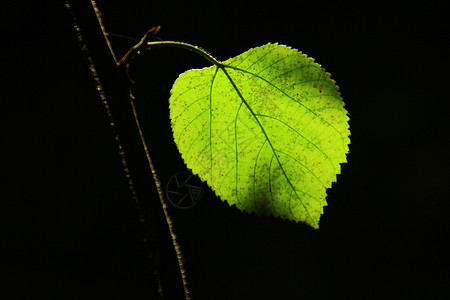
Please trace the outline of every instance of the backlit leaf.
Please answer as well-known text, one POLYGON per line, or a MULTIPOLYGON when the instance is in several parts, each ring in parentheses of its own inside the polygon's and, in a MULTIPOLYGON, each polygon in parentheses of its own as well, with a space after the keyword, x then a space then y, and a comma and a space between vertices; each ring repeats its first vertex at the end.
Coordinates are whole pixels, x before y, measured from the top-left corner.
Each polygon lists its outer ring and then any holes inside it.
POLYGON ((269 214, 286 219, 303 222, 317 229, 326 201, 326 189, 330 188, 340 170, 340 164, 346 162, 349 140, 348 116, 336 84, 318 64, 297 50, 283 45, 268 44, 250 50, 219 65, 187 71, 179 76, 172 88, 170 100, 170 114, 175 142, 187 166, 212 188, 220 198, 242 210, 258 214, 269 214))

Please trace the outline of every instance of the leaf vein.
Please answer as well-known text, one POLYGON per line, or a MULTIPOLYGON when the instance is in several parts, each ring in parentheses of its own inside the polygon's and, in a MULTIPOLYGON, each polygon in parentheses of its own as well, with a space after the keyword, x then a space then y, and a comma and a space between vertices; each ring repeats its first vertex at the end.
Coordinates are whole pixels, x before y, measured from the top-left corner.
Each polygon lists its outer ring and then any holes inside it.
POLYGON ((219 68, 217 67, 216 66, 216 70, 212 78, 210 88, 209 99, 210 101, 209 106, 210 110, 209 135, 210 157, 210 176, 211 184, 213 184, 213 157, 212 152, 213 154, 212 147, 212 119, 213 121, 212 114, 212 97, 213 85, 219 68))
POLYGON ((183 129, 180 133, 180 135, 179 133, 180 139, 182 135, 187 128, 188 127, 200 116, 207 111, 205 110, 203 110, 203 111, 190 121, 183 129))
POLYGON ((256 204, 256 170, 259 157, 260 154, 264 146, 267 141, 268 140, 264 140, 264 141, 260 148, 256 157, 254 166, 253 175, 253 180, 254 178, 253 185, 253 195, 255 206, 256 204))
MULTIPOLYGON (((276 49, 274 46, 273 48, 269 50, 271 51, 268 51, 264 54, 256 59, 253 63, 246 67, 246 69, 249 69, 254 65, 260 61, 265 57, 276 49)), ((223 65, 226 66, 228 65, 223 65)))
POLYGON ((335 131, 343 138, 342 135, 335 127, 320 116, 318 115, 312 110, 308 107, 298 101, 296 101, 293 97, 289 95, 280 88, 272 83, 266 79, 258 75, 248 71, 239 68, 235 68, 232 66, 228 65, 224 65, 225 68, 231 68, 242 72, 247 73, 260 79, 272 86, 278 90, 283 94, 296 103, 303 107, 311 113, 318 117, 321 120, 335 131))
MULTIPOLYGON (((279 160, 277 155, 275 155, 275 150, 268 136, 259 120, 247 102, 234 82, 231 77, 226 70, 224 66, 221 68, 233 86, 236 92, 246 106, 249 111, 253 116, 257 122, 266 138, 271 148, 284 175, 292 189, 295 189, 292 183, 288 177, 280 161, 279 160)), ((301 199, 297 194, 295 190, 296 195, 300 201, 301 205, 303 206, 309 217, 312 221, 312 218, 307 208, 301 199)))
MULTIPOLYGON (((276 151, 280 153, 281 153, 291 158, 295 161, 301 166, 309 172, 324 188, 325 186, 322 182, 313 171, 308 168, 307 166, 302 163, 297 159, 289 154, 283 151, 279 150, 276 151)), ((314 200, 316 200, 320 203, 321 202, 316 199, 314 200)))
POLYGON ((192 87, 186 90, 181 93, 179 93, 175 98, 174 97, 172 101, 176 101, 179 97, 188 92, 192 90, 201 86, 209 84, 208 83, 207 81, 206 83, 202 83, 192 87))
POLYGON ((326 158, 331 164, 334 170, 335 170, 334 164, 333 163, 326 153, 321 149, 316 144, 312 142, 300 133, 294 128, 289 125, 283 121, 277 118, 270 116, 262 114, 256 114, 254 115, 259 116, 273 119, 280 122, 292 130, 314 147, 323 154, 326 158))
POLYGON ((237 201, 240 202, 239 200, 238 185, 238 180, 239 166, 238 168, 239 160, 238 150, 237 131, 237 123, 238 115, 242 106, 243 102, 242 101, 236 113, 235 120, 234 119, 235 135, 235 152, 236 160, 235 158, 236 164, 236 185, 235 190, 236 188, 236 193, 237 201))

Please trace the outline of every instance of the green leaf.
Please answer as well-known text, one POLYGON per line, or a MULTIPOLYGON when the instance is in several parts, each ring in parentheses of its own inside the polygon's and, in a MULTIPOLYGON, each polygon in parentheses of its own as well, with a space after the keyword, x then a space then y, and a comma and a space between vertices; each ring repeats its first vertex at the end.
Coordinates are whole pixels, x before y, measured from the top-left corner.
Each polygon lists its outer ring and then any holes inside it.
POLYGON ((348 116, 335 83, 325 71, 313 60, 295 49, 283 45, 269 44, 250 50, 221 64, 202 69, 194 69, 181 74, 172 87, 170 101, 170 113, 174 138, 182 157, 189 168, 211 187, 220 198, 242 210, 252 213, 270 215, 296 221, 301 221, 317 229, 326 201, 326 189, 330 188, 340 170, 340 163, 346 162, 349 140, 348 116))

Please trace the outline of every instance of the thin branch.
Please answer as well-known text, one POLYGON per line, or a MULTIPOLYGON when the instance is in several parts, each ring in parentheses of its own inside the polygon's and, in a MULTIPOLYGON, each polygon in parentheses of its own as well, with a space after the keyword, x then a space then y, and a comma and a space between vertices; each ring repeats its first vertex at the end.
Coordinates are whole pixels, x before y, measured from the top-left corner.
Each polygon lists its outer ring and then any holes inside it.
MULTIPOLYGON (((134 101, 135 99, 130 87, 130 102, 133 112, 134 117, 141 141, 143 148, 144 148, 148 164, 151 170, 160 200, 171 237, 173 246, 175 250, 182 279, 185 296, 186 300, 191 300, 191 294, 187 286, 186 272, 184 268, 184 262, 181 250, 172 226, 172 222, 168 213, 167 205, 164 196, 162 185, 152 161, 139 121, 134 101)), ((94 10, 105 40, 107 44, 115 63, 119 67, 124 64, 126 64, 126 69, 131 85, 134 85, 134 82, 128 74, 129 65, 133 59, 146 45, 151 35, 155 34, 160 30, 159 26, 151 28, 137 44, 130 49, 120 61, 118 61, 109 39, 110 34, 108 34, 104 27, 100 11, 97 6, 95 1, 91 0, 91 3, 94 10)), ((161 285, 160 277, 158 273, 155 274, 158 282, 160 296, 163 297, 163 291, 161 285)), ((140 203, 136 201, 142 222, 144 222, 142 210, 140 203)), ((138 200, 136 196, 134 200, 138 200)), ((130 181, 131 183, 131 177, 129 177, 130 181)))
MULTIPOLYGON (((141 143, 144 148, 149 168, 151 169, 153 177, 168 226, 174 248, 177 256, 179 269, 181 274, 186 300, 191 300, 191 294, 188 288, 186 271, 184 267, 184 261, 181 249, 176 235, 173 228, 172 221, 169 214, 162 185, 151 158, 148 145, 145 139, 140 123, 135 104, 135 98, 130 87, 130 101, 132 108, 136 125, 138 129, 141 140, 141 143)), ((140 41, 130 49, 118 63, 119 67, 125 64, 128 77, 132 86, 136 83, 134 81, 129 75, 128 71, 131 63, 137 54, 146 47, 151 36, 156 34, 160 31, 160 26, 156 26, 147 31, 140 41)))
POLYGON ((134 85, 135 83, 133 79, 131 77, 129 71, 131 62, 137 54, 139 54, 142 49, 146 46, 147 42, 150 38, 152 36, 158 33, 161 27, 160 26, 156 26, 147 31, 146 33, 138 43, 129 49, 129 50, 124 56, 117 64, 118 68, 119 67, 125 64, 125 66, 126 74, 131 84, 134 85))
POLYGON ((129 50, 120 61, 119 61, 117 65, 120 66, 124 64, 124 63, 128 63, 141 51, 143 47, 145 47, 148 40, 150 39, 151 35, 157 34, 160 30, 161 26, 156 26, 147 31, 145 34, 138 43, 129 49, 129 50))
POLYGON ((96 1, 92 0, 91 1, 91 3, 93 8, 96 15, 97 20, 101 29, 106 43, 108 47, 116 65, 118 64, 118 61, 114 51, 110 42, 104 26, 103 24, 102 15, 100 11, 97 6, 96 1))
POLYGON ((191 294, 188 288, 187 276, 186 271, 184 265, 184 260, 182 252, 176 235, 174 231, 172 221, 168 212, 168 208, 166 202, 163 189, 159 177, 153 164, 147 144, 144 135, 142 131, 137 112, 135 102, 134 103, 135 98, 130 88, 130 100, 134 116, 141 140, 141 142, 144 148, 147 159, 148 164, 152 172, 153 177, 157 190, 161 203, 165 216, 174 247, 177 257, 184 288, 186 300, 191 300, 191 294))
MULTIPOLYGON (((106 94, 89 50, 85 42, 81 29, 78 24, 78 21, 73 12, 70 0, 67 0, 65 5, 71 14, 78 42, 79 47, 85 59, 90 71, 92 79, 94 80, 96 87, 96 91, 104 106, 112 128, 113 133, 119 149, 119 153, 126 177, 128 181, 128 186, 131 193, 132 197, 136 204, 140 221, 144 228, 146 227, 143 210, 138 197, 135 185, 132 178, 125 153, 125 151, 120 138, 106 94)), ((158 292, 162 299, 161 283, 159 274, 156 270, 155 262, 151 259, 153 271, 153 273, 158 285, 158 292)), ((145 240, 149 239, 147 232, 145 240)), ((151 251, 149 254, 152 259, 153 256, 151 251)), ((113 56, 113 58, 115 53, 111 52, 113 56)))

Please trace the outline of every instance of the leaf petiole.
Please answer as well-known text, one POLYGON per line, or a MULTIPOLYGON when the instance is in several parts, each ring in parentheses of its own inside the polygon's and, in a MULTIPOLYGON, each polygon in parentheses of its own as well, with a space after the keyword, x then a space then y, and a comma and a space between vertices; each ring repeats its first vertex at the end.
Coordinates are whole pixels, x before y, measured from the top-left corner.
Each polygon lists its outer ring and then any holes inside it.
POLYGON ((172 41, 153 41, 151 42, 147 42, 145 49, 148 50, 161 47, 173 47, 178 48, 185 49, 198 54, 200 55, 216 66, 222 68, 223 64, 206 51, 203 49, 197 46, 190 44, 182 42, 172 41))

